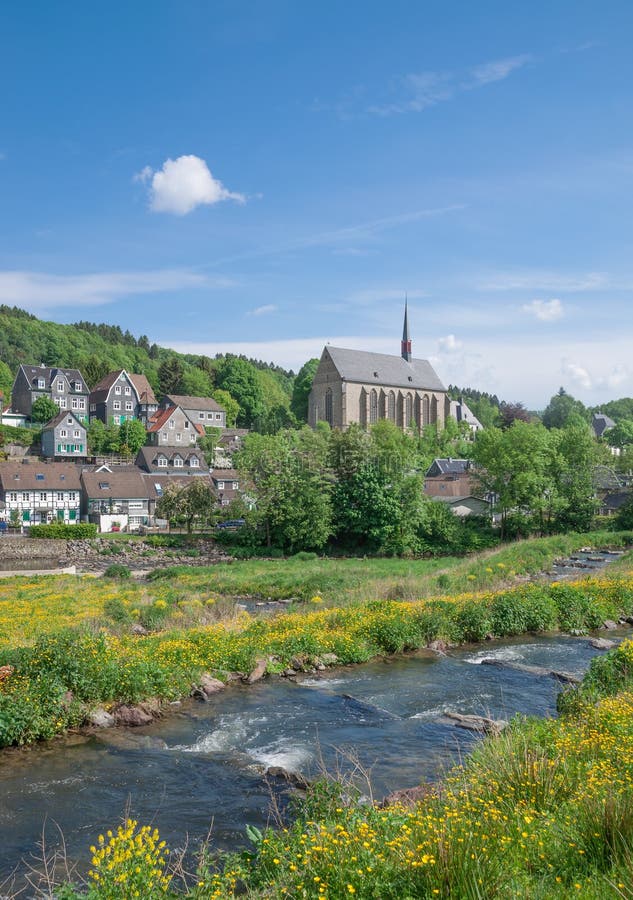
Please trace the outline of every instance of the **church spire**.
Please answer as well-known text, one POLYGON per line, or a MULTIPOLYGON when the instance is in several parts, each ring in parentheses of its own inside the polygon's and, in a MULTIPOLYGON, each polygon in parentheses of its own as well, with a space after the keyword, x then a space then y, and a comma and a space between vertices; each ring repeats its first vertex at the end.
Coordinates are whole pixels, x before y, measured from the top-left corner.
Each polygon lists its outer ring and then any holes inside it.
POLYGON ((401 354, 402 358, 411 363, 412 357, 411 341, 409 332, 407 310, 407 300, 405 297, 405 304, 404 319, 403 332, 401 344, 401 354))

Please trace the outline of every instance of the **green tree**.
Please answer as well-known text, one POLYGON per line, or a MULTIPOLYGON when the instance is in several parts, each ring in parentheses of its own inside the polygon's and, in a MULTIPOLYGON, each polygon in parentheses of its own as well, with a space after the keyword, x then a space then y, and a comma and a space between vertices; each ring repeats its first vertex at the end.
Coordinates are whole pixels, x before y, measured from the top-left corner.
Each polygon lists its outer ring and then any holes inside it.
POLYGON ((561 387, 557 393, 550 400, 542 415, 542 422, 545 427, 549 429, 554 428, 560 429, 565 427, 570 417, 575 414, 586 420, 588 419, 588 413, 586 408, 582 402, 575 399, 561 387))
POLYGON ((317 358, 312 358, 305 363, 299 371, 294 381, 290 404, 290 408, 298 421, 303 422, 307 422, 308 416, 308 400, 311 389, 314 376, 318 367, 319 361, 317 358))
POLYGON ((607 431, 604 436, 609 446, 623 449, 628 446, 633 444, 633 419, 622 419, 612 428, 607 431))
POLYGON ((616 514, 614 523, 617 530, 633 530, 633 493, 620 508, 616 514))
POLYGON ((247 516, 247 521, 261 531, 263 541, 268 547, 275 546, 292 551, 304 549, 317 550, 324 546, 331 532, 331 473, 327 465, 327 437, 321 432, 305 428, 297 432, 288 430, 275 435, 249 434, 245 440, 243 448, 236 456, 236 463, 241 475, 241 481, 255 505, 247 516))
POLYGON ((11 395, 14 378, 10 368, 4 361, 0 360, 0 399, 0 405, 4 404, 6 407, 11 401, 11 395))
POLYGON ((542 426, 517 421, 506 431, 494 428, 480 432, 474 444, 473 457, 479 467, 478 476, 484 494, 491 494, 495 499, 495 507, 501 514, 501 538, 506 535, 508 519, 511 513, 535 517, 542 529, 556 498, 556 485, 552 470, 552 456, 555 451, 548 431, 542 426))
POLYGON ((192 476, 189 482, 185 485, 169 485, 165 490, 157 505, 157 515, 170 521, 183 522, 186 526, 188 534, 192 532, 193 525, 197 524, 202 526, 208 523, 217 507, 217 501, 206 479, 192 476))
POLYGON ((93 419, 90 423, 87 430, 87 440, 88 448, 91 454, 101 454, 106 452, 106 425, 99 419, 93 419))
POLYGON ((401 517, 401 508, 392 486, 375 464, 363 463, 356 471, 338 481, 333 492, 332 505, 334 512, 334 529, 337 542, 344 546, 371 553, 379 552, 389 548, 391 540, 400 527, 401 517))
POLYGON ((212 383, 208 373, 196 367, 188 366, 183 372, 177 388, 177 393, 187 396, 202 397, 209 397, 212 393, 212 383))
POLYGON ((231 395, 228 391, 216 388, 212 393, 212 398, 225 410, 226 416, 226 427, 235 427, 240 410, 239 404, 231 395))
POLYGON ((263 414, 265 408, 264 393, 259 380, 257 370, 252 364, 238 357, 228 356, 219 363, 216 375, 216 383, 219 388, 228 392, 238 403, 240 408, 237 418, 237 424, 241 427, 248 427, 256 421, 259 416, 263 414))
POLYGON ((572 414, 568 419, 566 427, 561 430, 551 432, 556 451, 553 457, 553 475, 555 483, 555 493, 558 499, 558 509, 555 515, 555 523, 558 530, 586 532, 591 529, 597 506, 594 497, 593 477, 594 467, 597 463, 598 447, 589 424, 578 414, 572 414))
POLYGON ((55 417, 60 412, 59 408, 52 399, 47 396, 43 395, 36 399, 32 405, 31 412, 31 420, 36 423, 45 424, 55 417))
POLYGON ((123 455, 130 456, 136 455, 140 449, 145 443, 147 435, 145 428, 139 420, 131 419, 127 419, 119 425, 118 444, 119 450, 123 455))
POLYGON ((158 377, 161 391, 166 394, 177 393, 184 373, 184 365, 181 359, 174 355, 170 355, 160 365, 158 371, 158 377))

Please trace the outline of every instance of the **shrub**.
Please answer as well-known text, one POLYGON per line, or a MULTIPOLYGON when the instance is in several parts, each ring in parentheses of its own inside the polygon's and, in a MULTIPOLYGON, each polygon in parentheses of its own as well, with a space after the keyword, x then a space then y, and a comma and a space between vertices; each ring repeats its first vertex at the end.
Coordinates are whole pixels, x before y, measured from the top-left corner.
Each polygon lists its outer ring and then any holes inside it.
POLYGON ((104 573, 103 572, 104 577, 113 578, 129 578, 131 575, 131 570, 126 565, 115 563, 108 566, 104 573))
POLYGON ((29 536, 36 538, 43 538, 73 540, 89 539, 96 537, 98 530, 98 525, 90 523, 64 524, 59 523, 53 523, 45 525, 32 525, 29 530, 29 536))

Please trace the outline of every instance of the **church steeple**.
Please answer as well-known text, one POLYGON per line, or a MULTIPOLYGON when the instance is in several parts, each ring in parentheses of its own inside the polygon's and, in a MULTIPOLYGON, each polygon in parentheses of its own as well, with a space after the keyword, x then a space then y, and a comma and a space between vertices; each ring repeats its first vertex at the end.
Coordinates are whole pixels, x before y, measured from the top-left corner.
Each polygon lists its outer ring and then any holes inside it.
POLYGON ((402 358, 409 362, 412 360, 412 348, 408 325, 407 306, 407 301, 405 298, 404 324, 403 327, 403 332, 401 344, 401 354, 402 358))

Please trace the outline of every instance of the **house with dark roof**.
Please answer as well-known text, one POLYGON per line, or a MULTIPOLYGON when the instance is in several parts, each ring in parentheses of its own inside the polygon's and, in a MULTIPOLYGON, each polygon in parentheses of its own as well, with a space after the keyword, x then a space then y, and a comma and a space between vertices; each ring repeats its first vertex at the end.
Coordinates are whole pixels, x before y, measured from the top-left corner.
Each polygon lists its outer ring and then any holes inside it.
POLYGON ((601 438, 606 432, 615 427, 615 421, 605 414, 599 413, 594 413, 592 416, 591 426, 594 432, 594 434, 597 438, 601 438))
POLYGON ((424 493, 428 496, 436 498, 445 498, 468 497, 477 494, 478 483, 474 474, 471 461, 466 459, 436 458, 425 472, 424 493))
POLYGON ((490 515, 492 504, 488 500, 470 495, 466 496, 456 495, 458 496, 433 496, 433 501, 444 503, 451 511, 455 515, 462 518, 471 515, 481 516, 490 515))
POLYGON ((41 434, 41 455, 45 458, 62 460, 67 459, 75 460, 85 458, 88 452, 87 445, 87 430, 84 424, 71 412, 61 411, 43 427, 41 434))
POLYGON ((101 532, 116 530, 134 531, 149 523, 149 503, 148 490, 142 473, 136 466, 111 466, 103 465, 92 469, 84 469, 81 475, 82 504, 90 522, 98 525, 101 532))
POLYGON ((136 458, 136 465, 145 472, 160 474, 171 474, 184 476, 197 475, 209 475, 209 469, 203 452, 195 447, 145 446, 140 449, 136 458))
POLYGON ((179 406, 171 406, 158 410, 148 422, 147 431, 147 444, 153 447, 172 448, 187 448, 195 445, 199 436, 204 436, 205 432, 203 426, 197 423, 179 406))
POLYGON ((149 419, 159 407, 152 388, 146 376, 127 372, 123 370, 117 370, 109 373, 94 387, 89 396, 90 412, 90 419, 99 419, 107 424, 112 422, 117 425, 128 420, 137 419, 146 425, 149 419))
POLYGON ((46 524, 52 522, 72 524, 80 521, 81 488, 79 467, 68 463, 44 463, 25 458, 22 462, 0 462, 0 515, 6 521, 18 519, 25 528, 33 524, 46 524))
POLYGON ((12 410, 30 418, 33 404, 39 397, 45 396, 54 401, 61 410, 72 411, 80 420, 87 420, 89 391, 80 370, 76 369, 28 365, 20 365, 12 389, 12 410))
POLYGON ((450 400, 449 412, 451 417, 455 419, 458 423, 464 423, 468 426, 473 436, 479 431, 483 430, 483 426, 477 418, 472 412, 464 400, 461 398, 458 400, 450 400))
POLYGON ((429 361, 412 357, 406 305, 400 356, 339 348, 328 345, 324 348, 313 382, 309 398, 308 422, 313 428, 320 421, 326 421, 333 427, 346 429, 354 422, 364 427, 371 426, 381 419, 387 419, 403 429, 418 430, 429 424, 443 425, 450 410, 445 388, 429 361))
POLYGON ((226 410, 212 398, 206 397, 195 397, 182 395, 168 394, 161 399, 161 408, 179 407, 187 414, 192 421, 205 428, 214 427, 225 429, 226 425, 226 410))
POLYGON ((221 506, 227 506, 240 495, 239 473, 233 469, 214 469, 211 476, 214 491, 221 506))

